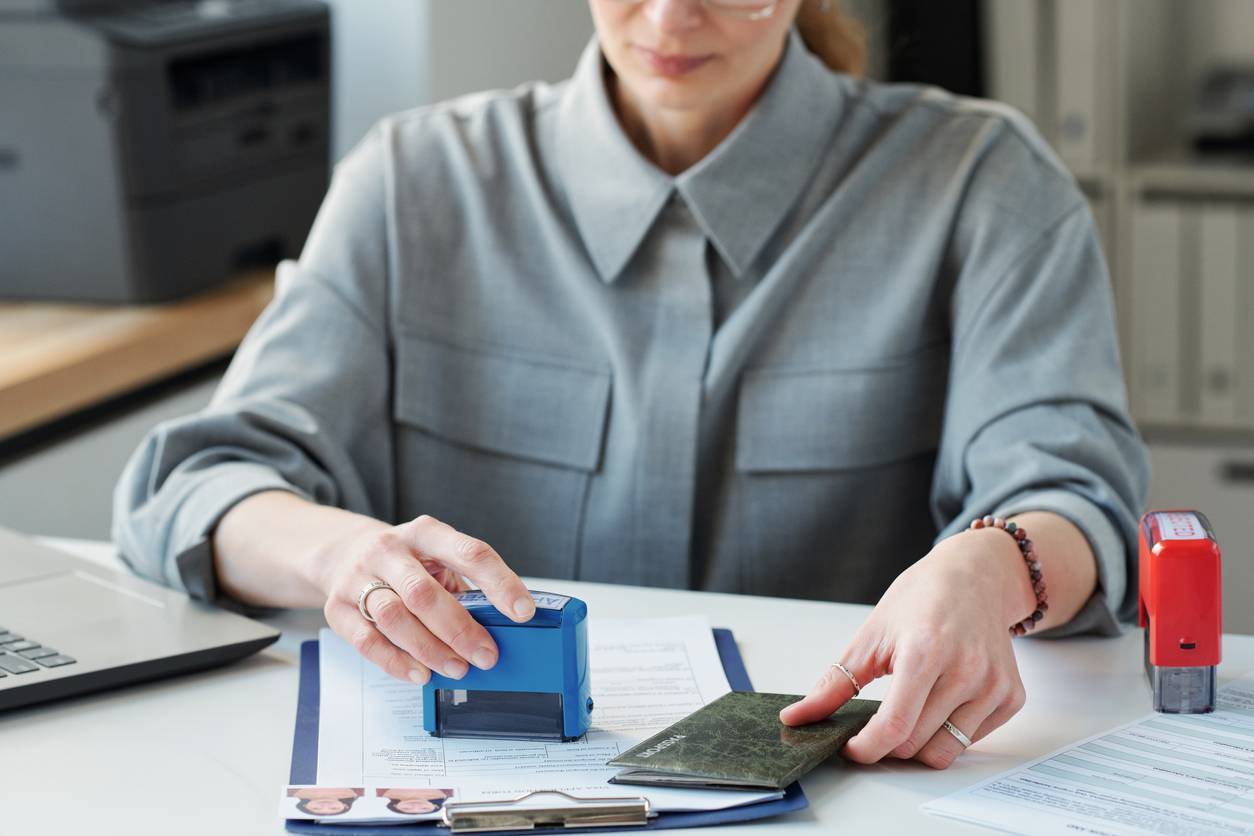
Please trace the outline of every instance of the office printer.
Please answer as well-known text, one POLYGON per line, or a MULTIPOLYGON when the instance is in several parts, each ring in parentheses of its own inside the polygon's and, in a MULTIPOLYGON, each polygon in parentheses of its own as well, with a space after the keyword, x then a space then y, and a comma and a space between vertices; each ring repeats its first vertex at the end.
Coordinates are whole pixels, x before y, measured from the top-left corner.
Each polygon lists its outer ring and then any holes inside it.
POLYGON ((330 53, 329 11, 318 0, 0 0, 0 297, 125 302, 168 300, 220 283, 239 270, 298 254, 327 185, 329 163, 330 53))

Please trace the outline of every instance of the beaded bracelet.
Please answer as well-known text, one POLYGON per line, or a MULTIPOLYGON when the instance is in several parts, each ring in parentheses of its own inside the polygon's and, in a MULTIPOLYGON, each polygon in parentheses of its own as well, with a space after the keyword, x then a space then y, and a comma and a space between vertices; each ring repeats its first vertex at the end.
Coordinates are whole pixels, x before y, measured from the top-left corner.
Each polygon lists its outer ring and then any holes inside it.
POLYGON ((1042 576, 1041 565, 1034 549, 1033 543, 1027 536, 1026 530, 1012 522, 990 516, 986 516, 972 521, 969 529, 996 528, 1001 529, 1012 535, 1026 563, 1036 599, 1036 606, 1032 614, 1009 628, 1010 635, 1021 636, 1034 628, 1039 621, 1043 619, 1048 607, 1045 582, 1042 576))

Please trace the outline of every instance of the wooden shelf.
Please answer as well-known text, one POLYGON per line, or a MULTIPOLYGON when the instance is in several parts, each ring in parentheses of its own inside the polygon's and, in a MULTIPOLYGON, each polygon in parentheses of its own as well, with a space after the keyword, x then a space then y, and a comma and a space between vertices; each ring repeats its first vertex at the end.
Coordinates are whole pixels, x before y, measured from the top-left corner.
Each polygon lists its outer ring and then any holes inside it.
POLYGON ((1254 427, 1226 427, 1206 425, 1195 422, 1182 421, 1176 424, 1167 424, 1137 421, 1137 427, 1146 443, 1176 444, 1195 446, 1222 446, 1236 448, 1246 448, 1254 454, 1254 427))
POLYGON ((273 295, 273 272, 259 271, 240 276, 218 289, 172 303, 135 306, 112 306, 33 302, 0 303, 0 440, 231 353, 273 295))
POLYGON ((1135 194, 1142 196, 1157 193, 1182 197, 1233 199, 1248 199, 1254 202, 1254 159, 1235 157, 1202 157, 1181 151, 1162 154, 1130 165, 1131 184, 1135 194))

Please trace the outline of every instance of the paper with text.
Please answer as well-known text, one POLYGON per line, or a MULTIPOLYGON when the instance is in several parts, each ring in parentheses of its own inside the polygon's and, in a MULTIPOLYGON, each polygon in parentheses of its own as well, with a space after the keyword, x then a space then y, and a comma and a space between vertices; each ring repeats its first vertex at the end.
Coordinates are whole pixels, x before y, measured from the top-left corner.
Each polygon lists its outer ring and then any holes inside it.
POLYGON ((1085 740, 959 792, 921 806, 926 812, 1025 834, 1254 834, 1254 677, 1243 678, 1220 689, 1217 711, 1201 715, 1151 714, 1119 728, 1085 740))
POLYGON ((591 691, 595 704, 592 727, 581 740, 569 743, 443 738, 430 736, 423 730, 421 688, 391 678, 328 629, 320 633, 320 694, 318 784, 325 786, 368 786, 391 785, 456 787, 460 798, 475 800, 511 798, 534 789, 555 789, 579 795, 634 796, 645 794, 661 810, 712 810, 778 797, 779 793, 627 788, 606 783, 617 770, 605 762, 730 690, 707 620, 701 617, 588 619, 591 691))

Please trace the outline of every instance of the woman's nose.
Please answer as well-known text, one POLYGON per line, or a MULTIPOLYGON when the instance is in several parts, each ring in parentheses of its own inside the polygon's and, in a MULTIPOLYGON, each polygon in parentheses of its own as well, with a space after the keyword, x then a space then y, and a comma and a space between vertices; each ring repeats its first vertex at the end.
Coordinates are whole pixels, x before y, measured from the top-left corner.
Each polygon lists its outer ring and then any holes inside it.
POLYGON ((659 32, 677 32, 689 30, 700 26, 704 20, 705 10, 700 0, 643 0, 643 13, 659 32))

